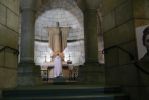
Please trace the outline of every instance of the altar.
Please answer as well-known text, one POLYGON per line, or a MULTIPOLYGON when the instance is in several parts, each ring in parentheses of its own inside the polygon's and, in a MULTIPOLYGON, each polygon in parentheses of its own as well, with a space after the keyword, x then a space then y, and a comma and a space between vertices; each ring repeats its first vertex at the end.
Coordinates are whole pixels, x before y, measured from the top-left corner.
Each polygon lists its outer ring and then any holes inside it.
MULTIPOLYGON (((52 62, 48 62, 44 63, 41 67, 41 75, 43 79, 47 78, 49 81, 49 79, 53 79, 54 77, 54 63, 52 62)), ((70 75, 71 73, 73 68, 72 67, 71 69, 72 65, 68 64, 65 62, 63 62, 62 65, 62 75, 61 76, 66 79, 68 79, 72 76, 70 75)))
POLYGON ((41 71, 42 76, 47 78, 48 79, 56 78, 58 77, 62 77, 66 79, 70 78, 70 73, 72 69, 71 68, 72 65, 64 61, 64 50, 67 46, 67 40, 68 34, 70 30, 70 27, 61 27, 58 21, 56 24, 56 27, 46 27, 46 28, 48 32, 48 40, 49 44, 48 44, 50 49, 52 50, 51 56, 51 60, 50 62, 46 62, 46 58, 45 61, 42 65, 41 68, 42 73, 41 71))

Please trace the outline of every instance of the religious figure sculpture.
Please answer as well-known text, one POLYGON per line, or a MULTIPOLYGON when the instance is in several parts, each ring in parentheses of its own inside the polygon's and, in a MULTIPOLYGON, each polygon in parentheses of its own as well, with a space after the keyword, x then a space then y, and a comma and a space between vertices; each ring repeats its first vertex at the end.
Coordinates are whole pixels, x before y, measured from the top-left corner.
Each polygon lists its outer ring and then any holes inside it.
POLYGON ((58 53, 62 58, 63 60, 64 56, 63 52, 67 45, 67 40, 68 34, 70 27, 61 27, 59 26, 59 22, 57 22, 57 27, 49 27, 48 29, 49 37, 48 41, 49 39, 49 46, 52 50, 53 52, 53 56, 55 57, 58 53))
POLYGON ((52 50, 53 51, 52 58, 54 58, 54 61, 52 59, 52 62, 54 62, 54 71, 54 77, 57 77, 62 75, 62 65, 64 62, 64 54, 63 52, 67 45, 67 40, 68 34, 70 27, 60 27, 58 21, 57 23, 57 27, 49 27, 48 30, 49 36, 48 38, 49 42, 49 46, 52 50))

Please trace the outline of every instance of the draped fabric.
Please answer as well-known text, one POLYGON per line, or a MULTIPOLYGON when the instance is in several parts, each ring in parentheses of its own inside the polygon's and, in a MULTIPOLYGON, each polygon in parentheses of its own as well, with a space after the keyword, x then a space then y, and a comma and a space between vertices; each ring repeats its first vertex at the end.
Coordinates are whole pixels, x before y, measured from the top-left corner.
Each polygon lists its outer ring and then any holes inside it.
POLYGON ((48 31, 49 33, 49 46, 53 51, 54 52, 60 52, 61 51, 60 44, 60 39, 59 32, 58 28, 52 27, 51 28, 50 27, 48 31))
POLYGON ((62 34, 62 42, 63 40, 62 45, 62 49, 64 52, 64 50, 67 46, 67 39, 70 28, 68 27, 63 27, 61 28, 62 34))
POLYGON ((54 52, 59 52, 59 53, 63 52, 67 45, 67 40, 69 29, 68 27, 50 27, 49 29, 48 27, 49 38, 48 36, 49 40, 49 46, 53 51, 54 52))

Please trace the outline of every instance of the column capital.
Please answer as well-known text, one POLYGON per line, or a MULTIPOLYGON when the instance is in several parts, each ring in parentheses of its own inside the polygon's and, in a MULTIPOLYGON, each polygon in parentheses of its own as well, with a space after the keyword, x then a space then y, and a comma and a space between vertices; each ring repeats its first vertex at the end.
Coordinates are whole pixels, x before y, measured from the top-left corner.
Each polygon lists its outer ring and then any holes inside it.
POLYGON ((36 11, 37 2, 36 4, 36 2, 38 1, 34 0, 21 0, 21 8, 20 6, 21 11, 25 11, 23 10, 28 11, 36 11))
POLYGON ((88 13, 96 14, 98 9, 87 9, 83 12, 88 13))
POLYGON ((99 7, 101 3, 101 0, 94 0, 92 1, 92 0, 85 0, 85 3, 86 3, 86 7, 90 9, 95 9, 99 7), (94 2, 93 2, 94 1, 94 2))

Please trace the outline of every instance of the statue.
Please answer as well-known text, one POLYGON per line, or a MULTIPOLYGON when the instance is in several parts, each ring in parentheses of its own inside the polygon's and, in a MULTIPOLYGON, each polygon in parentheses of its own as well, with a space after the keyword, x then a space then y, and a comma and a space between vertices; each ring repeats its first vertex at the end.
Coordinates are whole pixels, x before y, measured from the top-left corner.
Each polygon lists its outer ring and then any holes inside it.
POLYGON ((62 65, 64 62, 64 54, 63 52, 64 50, 67 46, 67 40, 68 34, 70 27, 61 27, 59 26, 59 22, 57 22, 57 27, 48 27, 48 31, 49 35, 48 39, 49 41, 49 47, 51 48, 52 52, 52 58, 55 58, 51 61, 54 63, 54 78, 61 76, 62 76, 62 65))
POLYGON ((49 40, 48 38, 49 42, 49 47, 52 49, 53 53, 52 53, 54 57, 58 54, 63 58, 61 59, 64 59, 64 55, 63 52, 67 45, 67 41, 68 33, 70 29, 70 27, 61 27, 59 26, 59 22, 57 22, 57 27, 50 27, 48 28, 49 38, 48 36, 49 40))

